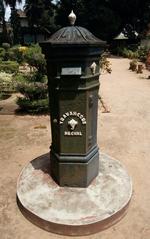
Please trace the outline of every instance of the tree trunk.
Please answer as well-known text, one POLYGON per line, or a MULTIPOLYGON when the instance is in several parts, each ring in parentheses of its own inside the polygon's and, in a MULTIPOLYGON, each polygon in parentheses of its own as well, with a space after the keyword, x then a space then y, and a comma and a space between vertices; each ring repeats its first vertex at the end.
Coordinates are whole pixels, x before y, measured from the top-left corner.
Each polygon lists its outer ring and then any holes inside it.
POLYGON ((2 29, 3 27, 2 40, 4 42, 8 42, 7 28, 5 18, 2 20, 2 29))

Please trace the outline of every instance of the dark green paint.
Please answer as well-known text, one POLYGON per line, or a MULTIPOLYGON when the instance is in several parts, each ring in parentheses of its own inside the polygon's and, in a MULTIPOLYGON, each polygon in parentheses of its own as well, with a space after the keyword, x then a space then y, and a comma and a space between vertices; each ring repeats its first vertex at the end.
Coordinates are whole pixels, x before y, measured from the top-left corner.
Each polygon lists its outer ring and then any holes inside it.
POLYGON ((44 43, 41 43, 42 49, 46 57, 49 83, 50 110, 51 118, 52 137, 51 154, 51 174, 53 178, 60 186, 81 187, 87 187, 93 179, 97 176, 98 172, 99 156, 97 144, 97 113, 98 101, 99 79, 99 60, 104 47, 104 42, 93 37, 85 28, 83 32, 79 32, 75 27, 69 27, 61 30, 53 36, 52 36, 50 40, 44 43), (61 75, 61 68, 81 67, 82 71, 82 75, 61 75), (61 120, 67 112, 76 112, 81 114, 86 120, 86 125, 82 121, 79 117, 68 115, 60 125, 61 120), (67 123, 73 119, 79 123, 72 132, 67 123), (90 67, 93 62, 97 63, 97 68, 94 76, 92 73, 90 67), (64 134, 79 133, 82 135, 75 136, 65 135, 64 134), (78 38, 77 45, 75 39, 80 37, 81 43, 80 45, 78 38), (73 35, 73 40, 69 37, 73 35))

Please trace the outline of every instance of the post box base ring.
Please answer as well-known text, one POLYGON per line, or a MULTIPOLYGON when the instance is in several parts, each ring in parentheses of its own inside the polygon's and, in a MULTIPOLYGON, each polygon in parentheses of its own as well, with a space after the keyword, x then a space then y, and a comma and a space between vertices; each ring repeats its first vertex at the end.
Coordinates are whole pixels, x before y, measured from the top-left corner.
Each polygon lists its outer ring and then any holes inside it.
POLYGON ((50 169, 50 165, 49 154, 38 157, 25 166, 18 179, 17 186, 17 202, 20 209, 24 216, 33 223, 45 230, 58 234, 74 236, 87 235, 95 233, 105 229, 111 226, 121 219, 125 214, 131 198, 132 192, 132 183, 130 178, 121 163, 117 160, 113 159, 110 156, 100 153, 100 169, 99 174, 87 188, 60 187, 54 182, 49 173, 50 169))

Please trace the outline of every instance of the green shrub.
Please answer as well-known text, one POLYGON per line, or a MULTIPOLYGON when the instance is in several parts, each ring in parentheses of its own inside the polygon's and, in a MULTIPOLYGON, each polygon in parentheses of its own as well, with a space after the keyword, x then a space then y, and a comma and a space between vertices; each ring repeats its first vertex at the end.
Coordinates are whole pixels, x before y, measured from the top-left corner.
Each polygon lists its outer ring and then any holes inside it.
POLYGON ((3 43, 3 46, 5 47, 1 47, 0 50, 0 59, 5 60, 14 61, 18 61, 16 62, 20 63, 24 62, 24 55, 28 48, 27 47, 23 47, 19 45, 16 45, 10 48, 9 45, 7 48, 7 43, 3 43))
POLYGON ((22 63, 24 61, 24 57, 23 54, 19 49, 20 46, 15 46, 11 48, 10 48, 7 53, 7 56, 8 60, 13 61, 17 61, 18 63, 22 63))
POLYGON ((146 61, 149 51, 149 49, 145 47, 140 47, 138 50, 139 55, 139 59, 143 62, 147 62, 146 61))
POLYGON ((10 48, 10 44, 8 43, 4 43, 3 42, 2 47, 5 51, 5 54, 3 60, 5 61, 9 60, 8 53, 8 52, 10 48))
POLYGON ((0 61, 0 71, 8 73, 14 73, 18 72, 19 68, 19 64, 17 62, 13 61, 0 61))
POLYGON ((46 62, 43 54, 42 54, 40 46, 37 44, 33 45, 29 47, 19 46, 21 45, 16 45, 10 48, 10 44, 8 43, 3 43, 1 48, 0 49, 0 59, 4 60, 5 61, 15 61, 19 63, 25 62, 28 63, 31 67, 35 67, 40 74, 45 74, 46 72, 46 62))
POLYGON ((137 49, 136 50, 132 50, 126 47, 118 47, 116 50, 118 55, 121 56, 125 57, 126 58, 133 59, 137 59, 139 57, 139 53, 137 49))
POLYGON ((122 53, 123 57, 125 57, 131 59, 137 59, 139 57, 138 52, 139 51, 133 51, 129 49, 124 48, 123 52, 122 53))
POLYGON ((40 74, 37 72, 31 72, 33 73, 29 73, 25 74, 21 73, 16 74, 14 78, 16 82, 29 82, 27 83, 36 82, 47 83, 48 81, 47 76, 45 75, 40 74))
POLYGON ((27 83, 36 82, 36 76, 34 72, 33 73, 23 74, 24 73, 19 73, 14 76, 14 81, 15 79, 16 83, 27 83))
POLYGON ((17 103, 22 111, 29 113, 44 113, 48 112, 48 89, 47 80, 46 76, 42 76, 42 80, 40 80, 44 82, 35 82, 37 73, 36 72, 34 73, 25 75, 23 74, 17 74, 15 77, 15 82, 17 82, 17 91, 18 91, 24 96, 19 98, 18 97, 17 103))
POLYGON ((5 49, 4 48, 0 48, 0 59, 3 60, 5 56, 5 49))
POLYGON ((8 43, 2 43, 2 48, 5 48, 3 49, 8 50, 10 48, 10 44, 8 43))
POLYGON ((19 97, 17 100, 17 103, 20 107, 21 111, 34 114, 43 113, 48 113, 49 109, 49 107, 48 98, 44 99, 42 99, 30 101, 30 99, 24 98, 19 97))
POLYGON ((27 82, 38 82, 47 83, 47 76, 42 74, 42 73, 37 72, 39 71, 36 71, 29 73, 25 75, 24 76, 24 80, 25 78, 27 82))
POLYGON ((0 72, 0 82, 12 82, 12 74, 11 74, 4 72, 0 72))
POLYGON ((11 93, 15 91, 15 85, 16 87, 14 80, 13 81, 13 76, 14 75, 10 74, 4 72, 0 72, 0 93, 11 93))
POLYGON ((39 75, 40 73, 42 74, 46 74, 46 62, 43 54, 42 54, 40 46, 38 44, 34 45, 33 45, 27 49, 27 50, 24 54, 25 63, 26 61, 30 66, 35 67, 37 68, 39 75))
POLYGON ((28 99, 30 100, 43 99, 48 97, 47 95, 48 93, 47 84, 37 82, 33 83, 28 83, 22 82, 24 83, 18 83, 17 88, 18 91, 22 94, 28 99))
POLYGON ((36 82, 37 81, 36 78, 36 73, 34 72, 30 73, 28 73, 26 74, 20 73, 16 74, 14 78, 16 82, 20 83, 24 83, 28 84, 26 83, 36 82))
POLYGON ((38 82, 47 83, 48 81, 48 80, 47 76, 43 74, 38 71, 34 72, 36 73, 31 74, 31 76, 30 81, 34 82, 38 82))
POLYGON ((45 75, 46 71, 46 62, 42 53, 41 54, 41 49, 37 43, 36 45, 32 45, 31 47, 26 48, 24 47, 21 49, 23 53, 24 61, 25 62, 29 64, 29 66, 33 67, 34 71, 32 72, 23 74, 19 73, 15 76, 15 80, 17 83, 17 90, 24 96, 19 98, 18 97, 17 103, 22 111, 24 111, 30 113, 44 113, 48 112, 49 107, 48 106, 48 95, 47 76, 45 75))
POLYGON ((26 75, 22 74, 23 73, 19 73, 14 76, 14 80, 16 83, 23 82, 27 82, 26 75))

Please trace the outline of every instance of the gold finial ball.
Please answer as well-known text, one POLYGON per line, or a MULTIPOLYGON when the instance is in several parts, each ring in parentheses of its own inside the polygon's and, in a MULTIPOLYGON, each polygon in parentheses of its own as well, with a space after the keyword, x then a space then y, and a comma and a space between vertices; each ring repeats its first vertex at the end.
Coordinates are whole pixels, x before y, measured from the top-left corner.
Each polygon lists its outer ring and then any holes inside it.
POLYGON ((73 26, 74 25, 76 20, 76 16, 73 11, 73 9, 68 17, 70 24, 71 25, 73 26))

